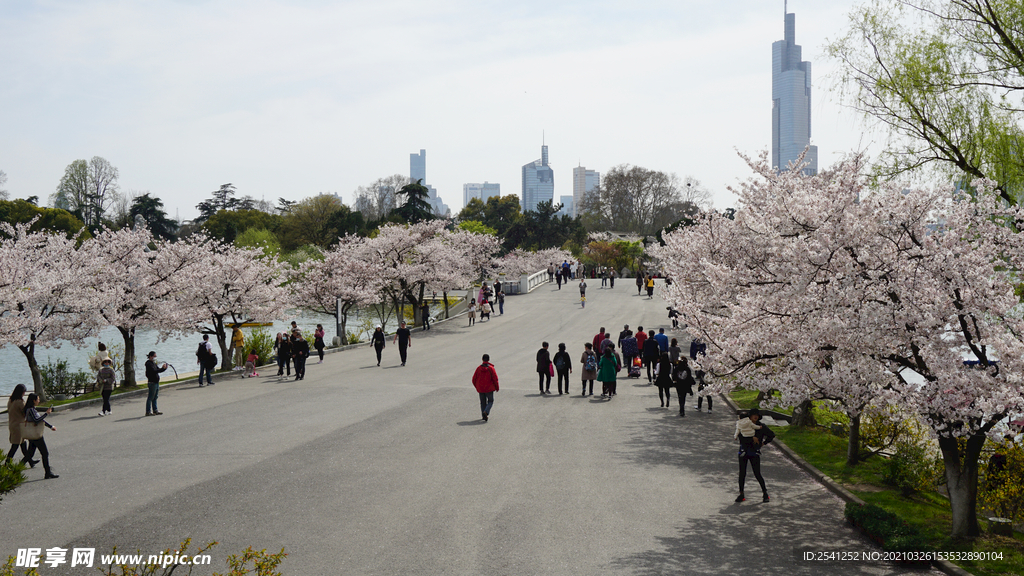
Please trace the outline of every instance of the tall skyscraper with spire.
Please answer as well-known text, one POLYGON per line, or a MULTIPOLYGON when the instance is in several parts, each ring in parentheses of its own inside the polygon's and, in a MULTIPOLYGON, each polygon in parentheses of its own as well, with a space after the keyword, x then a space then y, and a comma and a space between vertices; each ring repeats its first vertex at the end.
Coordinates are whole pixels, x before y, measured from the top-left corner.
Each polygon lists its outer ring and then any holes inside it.
MULTIPOLYGON (((785 170, 790 162, 795 160, 810 143, 811 131, 811 62, 801 61, 801 47, 795 43, 795 14, 787 13, 784 5, 784 19, 785 25, 784 40, 774 42, 772 46, 772 96, 773 100, 772 121, 772 164, 779 170, 785 170)), ((803 171, 808 174, 817 174, 817 146, 810 146, 804 159, 808 164, 803 171)))
POLYGON ((553 201, 554 195, 553 171, 548 164, 548 147, 542 143, 541 158, 522 166, 522 211, 535 211, 539 203, 543 201, 553 201))

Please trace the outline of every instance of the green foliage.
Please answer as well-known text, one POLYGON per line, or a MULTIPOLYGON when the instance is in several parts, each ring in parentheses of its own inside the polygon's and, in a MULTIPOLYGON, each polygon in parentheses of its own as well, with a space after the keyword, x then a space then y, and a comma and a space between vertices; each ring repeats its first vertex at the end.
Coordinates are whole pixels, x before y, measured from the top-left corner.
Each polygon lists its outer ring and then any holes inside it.
POLYGON ((0 456, 0 502, 2 502, 3 496, 14 491, 19 485, 23 483, 26 479, 24 472, 26 465, 16 460, 4 460, 0 456))
POLYGON ((318 247, 311 245, 303 245, 289 252, 282 254, 281 259, 290 264, 293 268, 297 268, 308 259, 323 260, 323 252, 318 247))
POLYGON ((146 193, 134 199, 129 211, 129 215, 132 222, 136 216, 141 216, 146 223, 147 227, 156 238, 171 240, 176 238, 178 227, 177 223, 169 218, 164 210, 162 201, 146 193))
POLYGON ((277 231, 283 250, 293 250, 303 245, 311 245, 326 248, 337 243, 339 236, 346 234, 357 234, 364 230, 362 215, 357 212, 353 212, 334 195, 321 194, 303 200, 292 205, 284 216, 280 227, 277 231))
POLYGON ((238 235, 252 228, 261 228, 275 233, 282 224, 282 216, 271 214, 254 209, 248 210, 226 210, 222 209, 213 214, 204 222, 202 227, 210 236, 232 244, 238 235))
POLYGON ((554 205, 551 201, 544 201, 539 203, 535 211, 528 211, 524 213, 521 220, 510 226, 504 237, 503 247, 507 250, 518 248, 535 251, 544 249, 561 247, 570 241, 574 242, 578 245, 582 245, 586 240, 586 232, 579 218, 571 218, 566 215, 558 215, 558 205, 554 205))
POLYGON ((264 364, 268 363, 274 354, 273 350, 274 338, 265 327, 257 327, 246 336, 244 346, 244 353, 247 358, 250 353, 255 353, 259 358, 258 362, 264 364))
POLYGON ((465 220, 459 223, 458 228, 465 231, 480 234, 497 235, 497 230, 477 220, 465 220))
POLYGON ((239 248, 258 248, 263 252, 264 256, 276 258, 280 254, 281 246, 276 235, 266 229, 260 228, 251 228, 246 230, 237 236, 234 241, 234 245, 239 248))
POLYGON ((82 220, 65 210, 57 208, 45 208, 39 207, 25 200, 18 199, 12 201, 0 200, 0 221, 12 224, 27 223, 38 217, 35 223, 30 227, 31 231, 36 232, 44 230, 61 233, 70 238, 81 232, 83 241, 92 237, 88 230, 83 230, 85 226, 82 220))
POLYGON ((937 476, 934 455, 930 452, 925 444, 910 440, 900 440, 895 445, 895 453, 889 458, 888 467, 882 480, 900 490, 901 494, 906 497, 912 494, 934 488, 937 476))
POLYGON ((989 441, 985 450, 1003 458, 990 458, 982 462, 980 472, 984 477, 984 482, 979 482, 979 491, 978 496, 979 504, 999 517, 1009 519, 1017 523, 1024 517, 1024 448, 1010 441, 996 442, 989 441))
POLYGON ((855 526, 859 527, 869 537, 882 544, 884 551, 891 552, 914 551, 923 552, 931 549, 928 540, 921 535, 918 529, 907 524, 898 516, 872 504, 861 505, 851 502, 846 504, 844 514, 848 521, 855 526))
POLYGON ((413 224, 432 219, 434 218, 432 208, 427 199, 429 196, 429 191, 427 187, 422 184, 422 179, 414 183, 408 184, 401 188, 399 193, 405 195, 406 199, 405 203, 401 206, 392 211, 392 215, 398 217, 402 222, 413 224))
POLYGON ((94 380, 94 376, 90 373, 80 370, 73 372, 68 369, 68 362, 62 359, 51 363, 48 358, 48 362, 39 366, 44 391, 49 398, 58 394, 72 396, 76 396, 83 393, 94 380))
MULTIPOLYGON (((211 576, 243 576, 249 574, 257 576, 282 576, 276 569, 287 555, 283 549, 278 553, 269 553, 264 549, 255 552, 250 546, 239 555, 229 555, 226 562, 230 571, 223 573, 214 571, 211 576)), ((105 576, 171 576, 179 566, 174 564, 164 567, 160 565, 142 564, 132 565, 124 564, 99 567, 99 572, 105 576)), ((192 539, 184 540, 176 550, 167 549, 162 552, 165 556, 185 556, 192 557, 206 555, 218 542, 212 542, 193 551, 187 551, 192 539)), ((117 548, 113 547, 112 555, 117 554, 117 548)), ((193 566, 190 566, 187 574, 191 574, 193 566)), ((0 576, 5 576, 5 572, 0 572, 0 576)), ((136 551, 140 556, 142 551, 136 551)), ((8 573, 13 576, 13 572, 8 573)))
POLYGON ((495 230, 497 236, 504 238, 512 226, 522 220, 521 204, 517 195, 489 197, 486 203, 477 198, 473 198, 461 212, 456 217, 461 221, 475 220, 495 230))

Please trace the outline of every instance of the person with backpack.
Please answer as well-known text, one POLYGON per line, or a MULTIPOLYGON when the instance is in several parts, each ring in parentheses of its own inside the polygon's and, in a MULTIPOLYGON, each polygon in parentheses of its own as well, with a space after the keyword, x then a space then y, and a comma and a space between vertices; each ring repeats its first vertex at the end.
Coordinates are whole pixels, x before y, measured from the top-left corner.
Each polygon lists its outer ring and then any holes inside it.
POLYGON ((110 358, 103 358, 102 365, 97 377, 97 386, 100 387, 103 404, 99 416, 104 416, 112 414, 111 410, 110 399, 116 379, 116 374, 112 366, 112 362, 110 358))
POLYGON ((598 356, 591 343, 585 343, 585 350, 582 355, 580 361, 582 368, 581 372, 583 389, 582 394, 583 397, 587 396, 587 384, 589 380, 589 393, 593 397, 593 387, 598 375, 598 356))
POLYGON ((553 360, 557 376, 558 395, 563 395, 563 387, 562 385, 563 379, 565 384, 564 386, 565 394, 569 394, 569 375, 572 371, 571 359, 569 355, 566 351, 566 344, 560 343, 553 360))
POLYGON ((203 340, 199 345, 196 354, 198 363, 200 367, 198 381, 200 387, 203 387, 203 376, 205 372, 208 385, 213 385, 211 374, 216 365, 217 360, 212 350, 212 346, 209 342, 209 334, 203 334, 203 340))
POLYGON ((472 382, 479 395, 482 415, 482 419, 486 422, 489 418, 489 413, 493 406, 494 398, 493 393, 499 390, 499 384, 497 375, 493 365, 489 361, 489 354, 483 354, 482 359, 482 364, 476 369, 472 378, 472 382))

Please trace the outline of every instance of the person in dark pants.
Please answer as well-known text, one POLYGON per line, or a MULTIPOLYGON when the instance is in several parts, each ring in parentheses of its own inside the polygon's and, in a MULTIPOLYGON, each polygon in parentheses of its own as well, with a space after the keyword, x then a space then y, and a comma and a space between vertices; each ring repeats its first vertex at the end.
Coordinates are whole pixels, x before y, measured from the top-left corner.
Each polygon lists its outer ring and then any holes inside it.
POLYGON ((208 385, 213 385, 212 378, 212 372, 216 367, 213 358, 212 346, 209 342, 209 334, 203 334, 203 342, 201 342, 197 351, 197 363, 200 365, 198 381, 200 387, 203 387, 203 376, 205 372, 208 385))
MULTIPOLYGON (((51 469, 48 457, 49 453, 43 437, 40 433, 39 439, 29 439, 29 451, 26 458, 29 462, 37 449, 40 453, 45 472, 44 479, 55 479, 59 476, 54 474, 51 469)), ((56 432, 56 428, 50 424, 45 419, 45 415, 41 415, 35 408, 38 401, 38 396, 34 393, 30 393, 27 398, 25 405, 25 419, 26 423, 31 423, 42 424, 51 430, 56 432)), ((46 413, 48 416, 52 411, 52 407, 48 407, 46 413)))
POLYGON ((687 361, 684 357, 676 365, 673 374, 673 384, 676 388, 680 409, 680 417, 685 417, 685 404, 687 395, 693 395, 693 387, 695 382, 692 374, 692 370, 689 366, 687 361))
POLYGON ((429 307, 428 303, 424 300, 420 308, 421 320, 423 326, 423 330, 430 330, 430 314, 429 307))
POLYGON ((661 351, 657 341, 654 338, 654 331, 650 329, 644 341, 641 356, 643 364, 646 366, 649 383, 653 383, 653 367, 660 355, 661 351))
POLYGON ((537 372, 539 376, 539 380, 540 394, 550 394, 550 383, 552 366, 550 354, 548 350, 549 345, 548 342, 543 342, 542 347, 537 353, 536 357, 537 363, 537 372), (546 378, 546 387, 545 385, 546 378))
POLYGON ((297 328, 293 333, 291 346, 293 359, 296 374, 295 381, 304 379, 306 361, 309 355, 309 345, 297 328))
MULTIPOLYGON (((702 370, 697 370, 694 374, 697 387, 697 395, 698 399, 697 404, 697 410, 699 413, 702 407, 702 401, 706 398, 699 392, 705 389, 707 385, 704 379, 706 373, 702 370)), ((713 399, 712 395, 707 395, 706 399, 707 401, 707 409, 708 413, 712 413, 712 407, 713 399)))
POLYGON ((614 288, 614 282, 616 277, 616 273, 614 269, 612 269, 609 276, 609 288, 612 289, 614 288))
POLYGON ((146 416, 157 415, 163 415, 157 408, 157 401, 159 390, 160 373, 166 370, 168 366, 166 362, 160 367, 157 366, 155 351, 150 351, 147 356, 147 360, 145 364, 145 369, 148 385, 148 396, 146 402, 146 416))
POLYGON ((11 460, 20 448, 23 457, 22 462, 34 467, 38 461, 28 459, 28 444, 22 437, 25 408, 25 403, 24 396, 27 390, 25 384, 17 384, 7 402, 9 432, 11 447, 7 455, 7 459, 11 460))
POLYGON ((314 347, 317 351, 319 358, 319 363, 322 363, 324 358, 324 352, 325 344, 324 340, 325 332, 323 327, 321 324, 317 324, 316 330, 314 333, 314 347))
POLYGON ((278 333, 274 348, 276 352, 279 367, 278 376, 290 376, 291 372, 291 356, 292 358, 291 342, 286 333, 278 333))
POLYGON ((496 294, 495 298, 498 306, 499 314, 503 316, 504 312, 503 308, 505 299, 505 293, 499 290, 496 294))
POLYGON ((103 401, 102 409, 98 416, 104 416, 112 414, 110 403, 110 398, 116 378, 116 374, 112 367, 112 362, 110 358, 103 358, 102 365, 97 377, 97 384, 101 386, 101 394, 103 401))
POLYGON ((559 350, 555 355, 553 360, 557 376, 558 395, 563 395, 563 379, 564 381, 564 393, 569 395, 569 375, 572 371, 572 364, 569 355, 566 351, 566 346, 563 342, 558 345, 559 350))
POLYGON ((482 357, 482 364, 478 366, 473 376, 472 381, 479 395, 482 415, 482 420, 487 421, 494 401, 494 392, 499 390, 498 378, 494 367, 489 361, 489 355, 485 353, 482 357))
POLYGON ((396 332, 392 343, 398 343, 402 367, 406 365, 407 355, 407 348, 411 346, 411 331, 406 327, 406 323, 402 321, 399 328, 396 332))
POLYGON ((757 425, 760 418, 759 410, 755 408, 750 410, 745 418, 740 418, 737 422, 736 430, 734 437, 739 439, 740 445, 738 454, 739 466, 739 486, 740 492, 735 502, 741 502, 745 500, 744 489, 747 467, 748 463, 763 492, 763 502, 769 502, 769 496, 766 489, 766 485, 760 470, 760 448, 773 440, 775 435, 766 425, 757 425))
POLYGON ((645 283, 643 274, 638 270, 635 283, 637 287, 638 295, 641 295, 645 283))
POLYGON ((377 366, 380 366, 382 355, 382 351, 386 345, 384 332, 382 328, 379 324, 372 335, 372 339, 373 346, 376 352, 377 362, 377 366))

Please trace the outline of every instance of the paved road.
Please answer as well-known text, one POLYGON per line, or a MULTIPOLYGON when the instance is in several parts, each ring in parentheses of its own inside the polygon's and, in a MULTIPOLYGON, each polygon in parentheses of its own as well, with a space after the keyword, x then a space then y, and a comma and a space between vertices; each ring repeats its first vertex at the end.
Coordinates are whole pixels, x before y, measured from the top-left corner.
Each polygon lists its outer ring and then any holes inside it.
MULTIPOLYGON (((162 416, 143 418, 143 399, 116 402, 113 417, 99 418, 91 408, 52 416, 58 432, 46 434, 59 480, 43 481, 41 466, 29 472, 30 481, 0 503, 0 555, 15 554, 19 547, 87 547, 156 553, 190 536, 195 542, 220 541, 213 553, 214 568, 223 570, 225 556, 250 547, 287 550, 282 570, 289 575, 391 575, 806 574, 900 574, 901 568, 875 563, 814 564, 797 560, 794 547, 858 551, 875 549, 842 523, 842 503, 769 447, 763 464, 773 501, 736 504, 733 416, 722 406, 712 414, 659 409, 656 389, 635 380, 619 380, 619 395, 611 401, 580 397, 575 373, 572 396, 538 396, 533 357, 542 340, 568 343, 574 361, 601 325, 617 332, 625 323, 656 327, 667 323, 664 301, 637 296, 629 283, 604 291, 592 280, 586 309, 581 309, 575 288, 542 287, 532 294, 507 298, 506 314, 468 328, 463 317, 414 335, 407 368, 399 366, 397 346, 387 346, 384 365, 377 368, 372 349, 362 348, 328 355, 323 365, 309 364, 306 380, 224 378, 214 387, 183 386, 161 392, 162 416), (482 353, 489 353, 502 380, 489 423, 479 420, 479 401, 469 381, 482 353)), ((42 573, 87 574, 89 569, 66 568, 42 573)))

